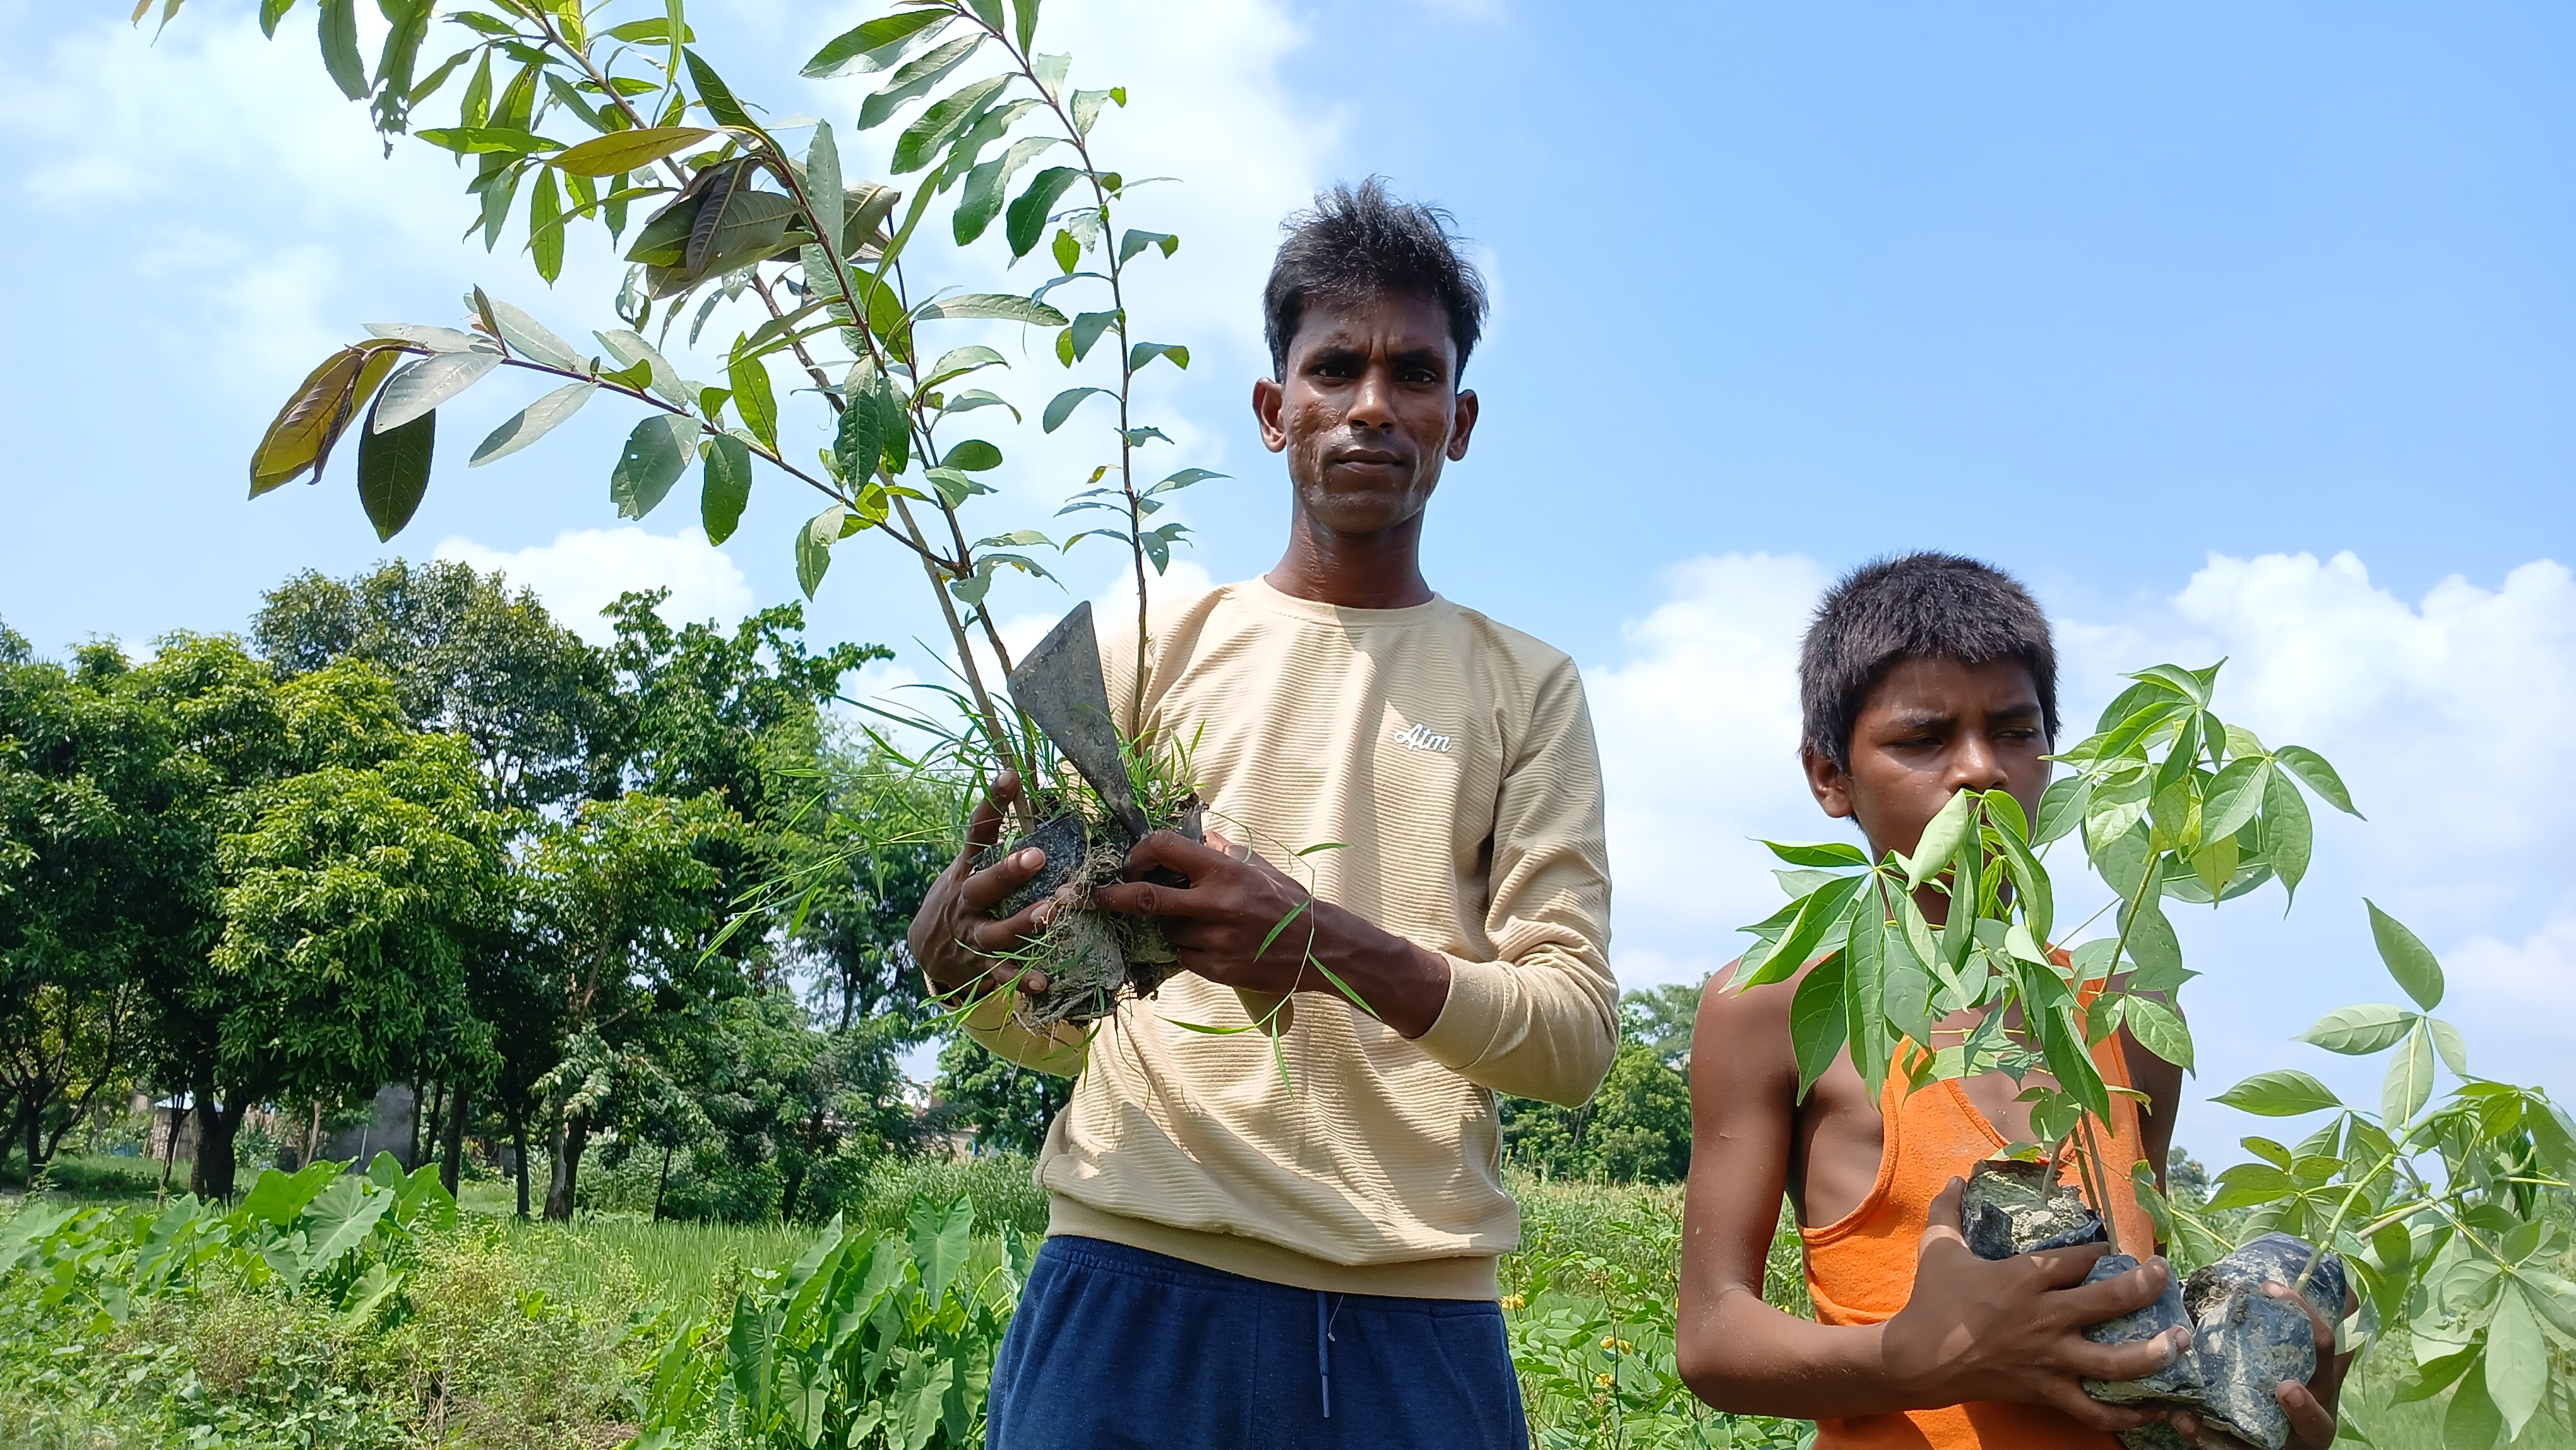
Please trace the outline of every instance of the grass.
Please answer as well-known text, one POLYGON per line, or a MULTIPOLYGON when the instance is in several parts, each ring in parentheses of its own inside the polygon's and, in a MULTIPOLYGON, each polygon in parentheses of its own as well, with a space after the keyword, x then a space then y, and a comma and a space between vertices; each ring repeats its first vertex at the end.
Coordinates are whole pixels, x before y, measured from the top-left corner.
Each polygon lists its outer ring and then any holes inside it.
MULTIPOLYGON (((517 1222, 514 1188, 508 1181, 472 1180, 463 1198, 472 1232, 419 1267, 426 1312, 357 1368, 333 1371, 375 1387, 419 1438, 398 1443, 485 1446, 568 1444, 610 1446, 631 1432, 620 1386, 639 1366, 640 1347, 624 1327, 668 1315, 698 1317, 716 1312, 746 1269, 786 1263, 813 1240, 815 1225, 662 1223, 635 1212, 584 1213, 573 1225, 517 1222), (552 1319, 534 1312, 541 1304, 564 1310, 552 1319)), ((1540 1301, 1514 1311, 1535 1316, 1563 1308, 1623 1324, 1668 1318, 1677 1277, 1679 1188, 1590 1185, 1515 1175, 1530 1260, 1583 1261, 1540 1301)), ((916 1192, 943 1201, 971 1191, 987 1223, 1042 1233, 1046 1206, 1023 1158, 891 1163, 844 1212, 852 1230, 901 1230, 916 1192)), ((275 1363, 242 1359, 245 1346, 264 1340, 328 1343, 334 1331, 255 1295, 210 1294, 187 1319, 137 1328, 123 1353, 162 1353, 211 1382, 277 1371, 275 1363)), ((0 1390, 0 1446, 155 1447, 182 1443, 159 1421, 83 1423, 41 1385, 0 1390)), ((2348 1417, 2378 1450, 2440 1447, 2445 1401, 2389 1406, 2393 1375, 2381 1370, 2346 1387, 2348 1417)), ((158 1162, 106 1156, 58 1159, 44 1191, 75 1202, 151 1202, 160 1182, 158 1162)), ((1575 1434, 1551 1443, 1609 1446, 1583 1404, 1546 1402, 1532 1389, 1533 1427, 1575 1434)), ((1768 1276, 1768 1297, 1797 1313, 1805 1310, 1795 1239, 1785 1225, 1768 1276)), ((2537 1420, 2514 1450, 2576 1450, 2576 1442, 2537 1420)), ((1511 1293, 1517 1261, 1505 1262, 1505 1293, 1511 1293)))

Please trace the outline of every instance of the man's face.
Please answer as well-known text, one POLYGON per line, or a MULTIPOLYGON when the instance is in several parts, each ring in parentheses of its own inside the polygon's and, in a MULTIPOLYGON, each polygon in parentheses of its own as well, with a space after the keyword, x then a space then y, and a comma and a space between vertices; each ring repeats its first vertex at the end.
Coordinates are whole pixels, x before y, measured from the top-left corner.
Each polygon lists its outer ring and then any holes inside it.
POLYGON ((1437 484, 1444 461, 1464 458, 1477 411, 1475 394, 1457 391, 1458 358, 1445 314, 1431 299, 1395 293, 1344 305, 1308 304, 1289 350, 1283 379, 1257 381, 1253 402, 1267 448, 1285 453, 1292 485, 1303 514, 1340 534, 1367 535, 1397 527, 1419 517, 1437 484))
POLYGON ((2029 670, 2015 659, 1970 666, 1949 658, 1909 659, 1891 668, 1868 697, 1853 727, 1849 771, 1810 751, 1804 762, 1812 792, 1825 811, 1836 818, 1857 818, 1875 859, 1892 850, 1911 855, 1926 824, 1960 789, 2006 789, 2033 819, 2050 774, 2043 710, 2029 670))

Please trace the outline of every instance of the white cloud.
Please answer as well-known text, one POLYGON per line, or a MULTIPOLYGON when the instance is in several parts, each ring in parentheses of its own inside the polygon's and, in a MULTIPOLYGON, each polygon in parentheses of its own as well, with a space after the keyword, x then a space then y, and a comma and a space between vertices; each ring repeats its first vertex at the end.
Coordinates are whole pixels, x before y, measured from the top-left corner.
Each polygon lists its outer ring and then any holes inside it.
POLYGON ((708 547, 702 535, 658 536, 635 526, 563 532, 552 543, 511 551, 495 549, 456 535, 439 542, 433 556, 504 574, 512 586, 533 589, 557 621, 597 644, 613 638, 613 630, 599 612, 626 591, 668 588, 672 593, 658 612, 674 626, 713 618, 729 625, 753 610, 753 594, 742 572, 725 552, 708 547))
MULTIPOLYGON (((2526 1082, 2561 1082, 2576 1035, 2576 893, 2554 846, 2576 803, 2563 723, 2576 711, 2576 580, 2555 561, 2526 563, 2490 589, 2452 577, 2411 603, 2374 584, 2355 557, 2215 555, 2176 592, 2096 619, 2057 621, 2068 731, 2081 734, 2131 670, 2164 660, 2196 666, 2227 656, 2216 705, 2273 744, 2307 744, 2334 762, 2370 821, 2319 811, 2317 859, 2287 920, 2275 887, 2219 912, 2176 911, 2188 954, 2206 976, 2188 989, 2202 1064, 2181 1116, 2186 1140, 2210 1148, 2221 1134, 2253 1130, 2200 1100, 2250 1072, 2295 1063, 2362 1100, 2376 1102, 2375 1063, 2348 1063, 2289 1040, 2325 1009, 2394 992, 2373 952, 2359 898, 2366 895, 2410 924, 2446 962, 2453 988, 2442 1010, 2467 1030, 2481 1071, 2526 1082)), ((1755 836, 1807 839, 1845 834, 1817 811, 1796 770, 1796 642, 1827 573, 1806 558, 1732 555, 1694 560, 1670 572, 1667 602, 1628 627, 1626 656, 1587 673, 1607 781, 1617 923, 1613 957, 1629 986, 1693 978, 1733 956, 1744 939, 1732 930, 1777 906, 1755 836)), ((2063 852, 2059 875, 2081 874, 2063 852)))

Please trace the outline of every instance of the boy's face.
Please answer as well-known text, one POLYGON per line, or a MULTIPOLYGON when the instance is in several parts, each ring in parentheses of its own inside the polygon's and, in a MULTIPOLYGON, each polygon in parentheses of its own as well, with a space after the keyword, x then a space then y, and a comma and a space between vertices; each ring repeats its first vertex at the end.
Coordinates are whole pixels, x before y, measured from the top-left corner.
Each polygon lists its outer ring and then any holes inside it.
POLYGON ((1802 760, 1813 792, 1821 807, 1834 818, 1856 818, 1876 859, 1893 850, 1911 855, 1927 822, 1961 789, 2006 789, 2033 819, 2050 775, 2049 742, 2037 689, 2027 668, 2016 659, 1971 666, 1949 658, 1917 658, 1894 665, 1868 696, 1853 726, 1848 772, 1812 749, 1802 760))
POLYGON ((1445 461, 1464 458, 1477 414, 1476 395, 1457 390, 1457 354, 1446 316, 1431 299, 1407 294, 1383 294, 1354 304, 1309 303, 1289 348, 1282 380, 1258 380, 1253 402, 1267 448, 1284 453, 1298 506, 1304 514, 1340 534, 1378 534, 1418 518, 1437 484, 1445 461))

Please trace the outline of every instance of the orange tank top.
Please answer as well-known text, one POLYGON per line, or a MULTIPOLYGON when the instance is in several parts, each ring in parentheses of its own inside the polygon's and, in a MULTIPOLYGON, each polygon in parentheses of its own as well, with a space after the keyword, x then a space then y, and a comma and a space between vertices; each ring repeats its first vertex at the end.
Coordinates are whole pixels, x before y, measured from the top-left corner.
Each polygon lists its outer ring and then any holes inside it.
MULTIPOLYGON (((1941 1081, 1908 1093, 1901 1070, 1892 1072, 1882 1099, 1884 1138, 1879 1172, 1870 1194, 1846 1216, 1826 1226, 1801 1230, 1809 1288, 1820 1324, 1875 1325, 1893 1317, 1910 1299, 1919 1246, 1931 1202, 1947 1185, 2006 1144, 1956 1081, 1941 1081)), ((1816 1450, 2062 1450, 2119 1450, 2114 1436, 2087 1429, 2053 1408, 2023 1403, 1977 1402, 1948 1407, 1820 1421, 1816 1450)), ((2123 1249, 2144 1256, 2155 1242, 2153 1223, 2128 1186, 2127 1166, 2142 1158, 2135 1103, 2114 1094, 2109 1161, 2110 1214, 2123 1249)), ((2131 1086, 2117 1035, 2095 1048, 2095 1060, 2111 1086, 2131 1086)), ((2080 1173, 2070 1158, 2064 1180, 2080 1186, 2080 1173)))

